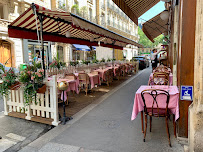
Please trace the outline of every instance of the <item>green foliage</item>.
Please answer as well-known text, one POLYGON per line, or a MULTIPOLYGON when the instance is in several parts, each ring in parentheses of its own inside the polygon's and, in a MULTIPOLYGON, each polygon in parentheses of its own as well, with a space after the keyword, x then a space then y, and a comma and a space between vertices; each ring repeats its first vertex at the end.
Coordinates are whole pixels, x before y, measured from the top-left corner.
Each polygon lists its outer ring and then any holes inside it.
POLYGON ((29 105, 32 101, 35 101, 35 104, 37 104, 36 99, 36 95, 37 91, 36 90, 43 86, 44 73, 44 69, 38 69, 41 68, 41 63, 39 62, 35 62, 33 59, 32 65, 28 65, 27 68, 21 71, 19 76, 19 80, 23 85, 24 93, 24 97, 25 101, 24 104, 25 106, 29 105))
POLYGON ((71 7, 71 12, 78 14, 79 14, 79 6, 76 4, 71 7))
POLYGON ((70 65, 75 66, 80 63, 77 61, 70 61, 70 65))
POLYGON ((80 16, 81 14, 84 18, 88 13, 88 9, 87 6, 82 6, 84 7, 81 7, 79 11, 80 12, 80 16))
POLYGON ((52 68, 56 68, 60 69, 61 67, 65 67, 66 65, 66 63, 61 61, 60 61, 59 57, 59 53, 57 52, 56 58, 55 56, 53 62, 48 66, 52 68))
POLYGON ((103 58, 99 61, 101 62, 105 62, 105 59, 103 58))
POLYGON ((93 58, 92 63, 97 63, 100 62, 96 59, 94 59, 93 58))
POLYGON ((156 42, 153 43, 149 40, 142 30, 138 27, 138 35, 140 36, 139 43, 143 45, 145 47, 152 48, 156 46, 161 43, 162 44, 166 44, 165 40, 164 42, 164 38, 165 38, 162 34, 155 38, 154 41, 156 42))
POLYGON ((10 71, 3 70, 5 71, 4 74, 1 75, 3 81, 4 82, 0 84, 0 93, 3 97, 3 95, 7 97, 9 93, 9 89, 12 85, 16 83, 16 80, 17 76, 16 76, 14 71, 11 67, 9 70, 10 71))
POLYGON ((109 58, 108 57, 107 62, 113 61, 109 58))

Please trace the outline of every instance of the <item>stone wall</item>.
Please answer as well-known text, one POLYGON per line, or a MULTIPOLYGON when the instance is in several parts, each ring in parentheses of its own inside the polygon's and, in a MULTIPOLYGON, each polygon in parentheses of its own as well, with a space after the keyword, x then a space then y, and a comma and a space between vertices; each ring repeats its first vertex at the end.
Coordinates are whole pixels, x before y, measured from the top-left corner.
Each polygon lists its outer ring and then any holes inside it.
POLYGON ((203 89, 203 55, 202 57, 203 51, 203 10, 203 1, 201 0, 197 0, 196 17, 196 30, 195 49, 195 56, 194 75, 194 97, 193 104, 190 106, 189 111, 189 151, 191 152, 195 151, 196 152, 202 152, 203 150, 203 143, 202 145, 203 137, 203 89))

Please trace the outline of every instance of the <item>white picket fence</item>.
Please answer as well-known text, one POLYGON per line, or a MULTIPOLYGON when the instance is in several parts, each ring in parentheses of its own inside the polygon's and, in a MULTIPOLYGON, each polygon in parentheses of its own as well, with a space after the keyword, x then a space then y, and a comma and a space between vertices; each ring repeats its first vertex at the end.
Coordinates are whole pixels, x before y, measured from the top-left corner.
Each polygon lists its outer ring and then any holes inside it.
POLYGON ((41 94, 37 93, 37 100, 36 98, 37 103, 35 105, 35 101, 31 101, 33 102, 29 105, 28 106, 24 106, 24 98, 23 89, 21 88, 17 90, 11 90, 11 92, 8 97, 4 97, 4 113, 5 115, 9 115, 10 112, 25 113, 26 115, 25 119, 30 120, 35 116, 43 118, 49 118, 53 119, 52 124, 52 125, 57 126, 59 123, 58 110, 58 106, 57 87, 57 80, 56 76, 53 76, 53 78, 51 81, 47 81, 45 82, 46 86, 46 92, 43 94, 41 94))

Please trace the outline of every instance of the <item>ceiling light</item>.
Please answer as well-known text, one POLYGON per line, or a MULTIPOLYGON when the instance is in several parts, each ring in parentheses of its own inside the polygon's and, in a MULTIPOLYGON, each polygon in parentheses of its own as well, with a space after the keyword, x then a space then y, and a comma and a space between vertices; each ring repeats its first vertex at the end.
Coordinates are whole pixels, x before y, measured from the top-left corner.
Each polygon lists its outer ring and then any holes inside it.
POLYGON ((160 15, 160 18, 165 21, 166 20, 168 20, 169 16, 169 11, 168 10, 164 10, 160 15))
POLYGON ((67 31, 66 33, 66 37, 71 37, 71 35, 70 31, 67 31))
POLYGON ((92 36, 91 35, 90 42, 94 42, 94 37, 92 36))
POLYGON ((104 44, 107 44, 107 39, 105 39, 104 42, 104 44))

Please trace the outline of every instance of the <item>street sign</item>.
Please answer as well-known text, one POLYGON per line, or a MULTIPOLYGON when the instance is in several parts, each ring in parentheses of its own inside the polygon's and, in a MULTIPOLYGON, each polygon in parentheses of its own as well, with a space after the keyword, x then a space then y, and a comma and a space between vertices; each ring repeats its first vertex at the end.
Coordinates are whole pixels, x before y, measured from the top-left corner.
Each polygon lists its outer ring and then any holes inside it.
POLYGON ((192 101, 193 99, 193 86, 181 86, 181 100, 185 100, 192 101))

